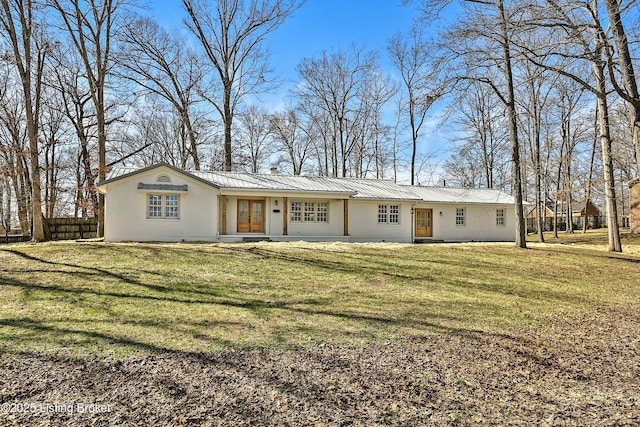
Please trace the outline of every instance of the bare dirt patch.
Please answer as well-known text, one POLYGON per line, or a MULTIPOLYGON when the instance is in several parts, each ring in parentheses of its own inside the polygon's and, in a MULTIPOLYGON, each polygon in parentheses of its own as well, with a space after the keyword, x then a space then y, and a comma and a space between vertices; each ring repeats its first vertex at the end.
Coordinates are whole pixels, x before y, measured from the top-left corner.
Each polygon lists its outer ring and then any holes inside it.
POLYGON ((3 354, 0 360, 0 400, 3 404, 0 425, 462 425, 488 424, 501 425, 640 425, 640 313, 635 309, 605 309, 578 317, 548 319, 541 327, 505 334, 481 332, 396 340, 357 345, 316 344, 307 348, 288 350, 263 349, 192 354, 181 352, 129 357, 121 360, 88 359, 80 360, 64 354, 3 354), (31 413, 16 412, 19 403, 31 405, 31 413), (73 404, 72 413, 61 408, 73 404))

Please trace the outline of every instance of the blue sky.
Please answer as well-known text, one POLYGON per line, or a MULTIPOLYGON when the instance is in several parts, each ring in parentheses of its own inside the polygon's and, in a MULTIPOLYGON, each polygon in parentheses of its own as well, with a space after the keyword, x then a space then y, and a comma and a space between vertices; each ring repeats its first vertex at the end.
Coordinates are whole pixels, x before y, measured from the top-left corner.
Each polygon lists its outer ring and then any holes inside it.
MULTIPOLYGON (((348 48, 354 43, 367 49, 380 51, 380 63, 390 71, 386 57, 386 44, 394 34, 408 30, 418 13, 415 5, 402 6, 402 0, 307 0, 307 2, 275 32, 270 35, 268 46, 271 52, 271 66, 277 77, 289 82, 297 79, 296 68, 304 57, 318 57, 324 50, 328 51, 348 48)), ((158 23, 168 29, 177 29, 181 27, 184 14, 180 0, 158 0, 149 2, 150 13, 158 23)))
MULTIPOLYGON (((419 0, 409 5, 403 5, 401 0, 307 0, 305 4, 277 30, 269 35, 268 46, 271 53, 270 64, 276 78, 284 82, 279 89, 269 96, 261 95, 262 104, 272 111, 282 107, 290 89, 298 78, 296 68, 304 57, 319 57, 323 52, 350 48, 353 43, 368 50, 378 50, 380 65, 389 73, 396 73, 387 58, 386 46, 390 38, 397 33, 407 31, 419 15, 418 6, 419 0)), ((155 20, 166 29, 184 31, 182 21, 185 14, 180 0, 150 0, 150 13, 155 20)), ((431 118, 425 125, 419 146, 419 152, 432 152, 439 158, 444 154, 443 149, 446 143, 436 126, 438 120, 431 118)))

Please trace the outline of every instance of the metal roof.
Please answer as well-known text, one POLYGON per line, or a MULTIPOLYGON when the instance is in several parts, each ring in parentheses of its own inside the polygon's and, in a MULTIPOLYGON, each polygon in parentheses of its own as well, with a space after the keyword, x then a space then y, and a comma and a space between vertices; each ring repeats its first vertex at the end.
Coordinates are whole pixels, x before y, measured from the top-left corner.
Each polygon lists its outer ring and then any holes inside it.
POLYGON ((488 189, 467 189, 440 187, 404 186, 410 191, 422 200, 426 202, 448 203, 455 204, 482 204, 515 205, 515 199, 511 196, 498 190, 488 189))
POLYGON ((222 189, 234 190, 263 190, 285 192, 309 192, 342 193, 349 195, 356 194, 352 189, 344 185, 340 180, 323 177, 313 177, 270 174, 256 174, 236 172, 223 172, 200 171, 191 173, 203 179, 214 183, 222 189))
POLYGON ((184 171, 163 163, 142 169, 137 168, 123 167, 113 168, 101 185, 127 177, 162 166, 167 166, 176 171, 223 190, 290 192, 307 192, 341 194, 356 199, 412 201, 421 201, 439 203, 515 205, 513 197, 497 190, 479 189, 464 189, 440 187, 425 187, 401 185, 389 180, 298 176, 274 174, 257 174, 237 172, 202 171, 184 171))

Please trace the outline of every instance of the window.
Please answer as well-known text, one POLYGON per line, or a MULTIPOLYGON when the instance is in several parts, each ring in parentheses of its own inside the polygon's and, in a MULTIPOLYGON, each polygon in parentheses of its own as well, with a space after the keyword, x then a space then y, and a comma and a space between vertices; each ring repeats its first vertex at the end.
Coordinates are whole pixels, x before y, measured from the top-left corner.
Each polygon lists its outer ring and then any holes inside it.
POLYGON ((297 201, 291 203, 291 221, 296 222, 297 222, 301 221, 302 217, 301 213, 302 209, 302 203, 297 201))
POLYGON ((149 195, 148 218, 162 218, 162 196, 158 195, 149 195))
POLYGON ((164 195, 150 194, 148 197, 148 219, 179 219, 179 195, 164 195))
POLYGON ((497 209, 496 212, 496 226, 500 227, 504 227, 505 225, 505 209, 497 209))
POLYGON ((456 208, 456 225, 459 226, 464 226, 465 224, 465 208, 456 208))
POLYGON ((399 223, 399 205, 390 205, 389 208, 389 223, 399 223))
POLYGON ((179 195, 166 195, 165 198, 165 218, 179 218, 179 195))
POLYGON ((399 224, 400 220, 400 205, 384 205, 380 204, 382 205, 378 205, 378 223, 399 224))
POLYGON ((328 222, 328 202, 295 201, 291 203, 291 222, 328 222))
POLYGON ((313 222, 315 219, 315 203, 311 202, 304 202, 304 221, 307 222, 313 222))
POLYGON ((379 205, 378 208, 378 223, 386 223, 387 221, 387 205, 379 205))
POLYGON ((325 202, 319 202, 321 203, 317 203, 317 221, 320 222, 328 222, 328 204, 325 202))

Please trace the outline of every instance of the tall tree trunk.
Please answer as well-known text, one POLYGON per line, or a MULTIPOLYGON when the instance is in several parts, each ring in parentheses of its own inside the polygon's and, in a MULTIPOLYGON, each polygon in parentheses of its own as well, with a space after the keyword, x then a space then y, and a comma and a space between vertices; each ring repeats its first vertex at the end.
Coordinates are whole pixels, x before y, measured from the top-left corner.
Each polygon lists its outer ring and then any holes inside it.
POLYGON ((225 160, 224 167, 224 171, 232 171, 232 121, 233 117, 231 109, 231 83, 225 84, 223 105, 224 111, 224 115, 223 119, 224 123, 224 154, 225 160))
MULTIPOLYGON (((603 59, 604 41, 596 29, 593 34, 596 58, 592 62, 592 67, 594 72, 596 83, 596 92, 599 123, 599 128, 603 167, 607 218, 608 236, 608 250, 615 252, 622 252, 622 248, 619 230, 613 161, 611 153, 612 145, 610 130, 607 97, 607 87, 605 77, 605 65, 603 59)), ((597 0, 592 0, 592 9, 595 14, 594 19, 597 24, 598 21, 598 4, 597 0)))
POLYGON ((566 181, 566 186, 565 184, 566 192, 565 191, 566 197, 567 221, 566 232, 569 234, 574 234, 573 223, 573 212, 572 199, 571 178, 570 161, 567 162, 566 181))
POLYGON ((597 150, 598 135, 595 131, 598 127, 598 110, 596 109, 594 128, 594 135, 590 160, 589 173, 586 191, 585 212, 585 220, 583 226, 583 234, 586 233, 588 226, 588 207, 590 202, 593 176, 596 148, 597 150))
POLYGON ((605 0, 607 12, 618 56, 618 62, 626 93, 623 97, 630 103, 633 110, 633 128, 632 133, 636 159, 636 172, 640 176, 640 95, 638 89, 632 58, 629 47, 628 41, 622 20, 618 0, 605 0))
POLYGON ((608 250, 615 252, 622 252, 622 248, 619 230, 613 161, 611 153, 612 144, 610 133, 608 110, 608 106, 606 96, 606 83, 604 79, 604 66, 601 64, 594 63, 593 67, 596 75, 598 89, 597 100, 599 119, 599 128, 604 178, 606 208, 608 233, 608 250))
POLYGON ((515 103, 513 75, 512 71, 510 47, 510 42, 507 25, 507 19, 504 7, 504 0, 498 0, 497 4, 500 18, 501 40, 503 51, 503 69, 507 87, 506 109, 507 113, 511 145, 512 163, 512 171, 513 189, 515 201, 515 215, 516 221, 515 228, 516 234, 515 243, 517 248, 526 248, 526 231, 523 210, 522 181, 521 176, 520 151, 515 103))
POLYGON ((39 52, 33 52, 34 44, 34 12, 36 7, 31 1, 27 1, 18 8, 12 8, 7 0, 2 0, 1 4, 5 22, 5 28, 10 38, 13 51, 14 61, 21 80, 25 104, 26 125, 29 144, 29 157, 31 169, 31 240, 37 242, 45 240, 42 209, 41 178, 40 174, 38 126, 39 94, 41 87, 42 74, 39 60, 44 62, 44 55, 39 52), (20 26, 16 28, 16 20, 20 26))

